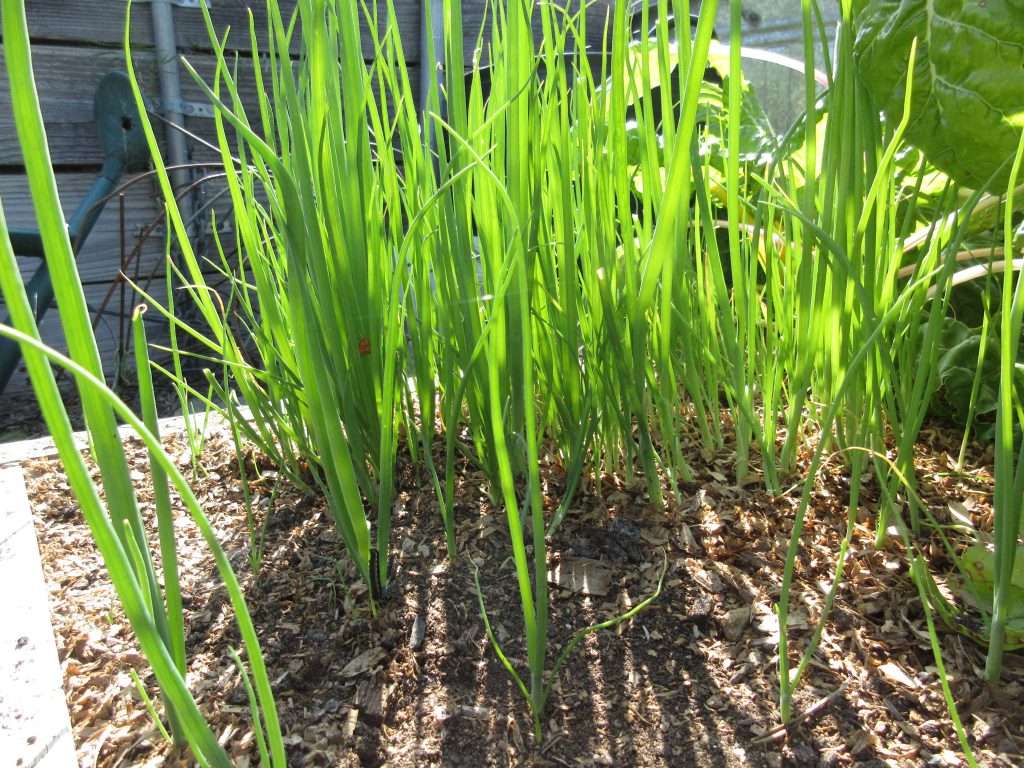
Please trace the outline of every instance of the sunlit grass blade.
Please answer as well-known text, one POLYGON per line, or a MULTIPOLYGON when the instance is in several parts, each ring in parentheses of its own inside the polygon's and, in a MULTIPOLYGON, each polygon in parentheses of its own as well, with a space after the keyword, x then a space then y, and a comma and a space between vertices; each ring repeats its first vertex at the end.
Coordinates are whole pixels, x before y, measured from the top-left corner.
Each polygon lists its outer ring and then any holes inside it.
POLYGON ((989 682, 997 682, 1001 675, 1006 635, 1006 624, 1015 587, 1012 582, 1015 562, 1021 550, 1018 543, 1024 535, 1024 446, 1018 442, 1018 435, 1024 432, 1024 421, 1021 417, 1022 393, 1018 385, 1021 378, 1018 372, 1024 316, 1024 269, 1014 273, 1012 263, 1015 241, 1015 235, 1012 216, 1015 188, 1024 158, 1024 137, 1022 137, 1012 166, 1004 216, 1004 258, 1006 265, 1002 283, 1000 341, 1000 371, 995 450, 994 536, 995 540, 993 611, 985 673, 989 682), (1015 425, 1020 431, 1015 434, 1015 425))
MULTIPOLYGON (((84 461, 76 446, 54 381, 46 360, 51 360, 72 373, 83 389, 90 389, 101 395, 117 417, 133 429, 174 486, 213 556, 218 573, 226 588, 252 669, 260 708, 253 716, 262 716, 271 746, 271 765, 284 766, 283 744, 275 705, 262 653, 240 586, 227 557, 187 481, 170 457, 162 450, 159 439, 149 431, 141 420, 98 379, 71 359, 45 346, 32 335, 0 325, 0 334, 17 340, 31 357, 42 384, 37 392, 43 411, 56 417, 48 422, 66 471, 128 617, 162 688, 172 701, 190 745, 203 764, 226 766, 230 764, 178 673, 163 637, 145 607, 148 599, 141 590, 129 566, 130 556, 119 547, 114 529, 115 525, 105 511, 84 461)), ((0 269, 0 278, 7 274, 0 269)))
MULTIPOLYGON (((150 454, 149 459, 157 521, 160 556, 163 573, 163 596, 165 604, 159 607, 160 612, 165 615, 166 635, 165 639, 180 675, 185 676, 186 669, 185 633, 175 531, 168 479, 165 472, 154 455, 150 454)), ((144 423, 151 433, 159 438, 156 403, 150 366, 144 319, 145 305, 139 305, 132 315, 133 339, 139 394, 144 423)), ((177 747, 184 744, 172 705, 167 704, 168 716, 177 747)))
MULTIPOLYGON (((4 49, 8 75, 19 86, 11 89, 13 112, 41 237, 70 354, 98 378, 103 379, 102 366, 72 248, 68 238, 51 165, 33 74, 29 40, 23 4, 10 0, 3 4, 4 49)), ((81 393, 82 407, 105 491, 108 495, 123 499, 124 503, 110 509, 116 520, 115 531, 125 549, 129 535, 135 539, 143 556, 139 578, 154 604, 160 602, 158 582, 146 542, 144 525, 135 500, 123 447, 118 436, 114 416, 100 393, 90 390, 81 393)), ((32 327, 23 319, 20 327, 32 327)))

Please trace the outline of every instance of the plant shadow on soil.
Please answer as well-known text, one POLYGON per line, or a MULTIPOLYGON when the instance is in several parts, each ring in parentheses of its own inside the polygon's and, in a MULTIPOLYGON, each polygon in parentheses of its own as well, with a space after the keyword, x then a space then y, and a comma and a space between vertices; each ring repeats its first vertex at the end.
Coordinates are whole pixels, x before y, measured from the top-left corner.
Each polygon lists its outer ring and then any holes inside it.
MULTIPOLYGON (((729 484, 731 454, 694 460, 694 481, 681 487, 682 504, 651 507, 641 478, 628 485, 613 477, 587 478, 564 522, 548 544, 550 573, 586 574, 552 586, 547 669, 578 630, 622 613, 654 591, 664 554, 669 560, 661 597, 629 621, 590 635, 569 656, 542 715, 543 742, 534 746, 527 702, 489 645, 479 612, 473 576, 478 572, 491 626, 520 676, 528 676, 521 610, 503 509, 491 507, 482 475, 462 466, 456 496, 458 559, 447 559, 441 518, 430 481, 400 455, 392 544, 396 589, 375 618, 322 498, 293 488, 249 456, 256 522, 269 513, 262 564, 253 572, 238 473, 229 442, 222 436, 209 439, 195 488, 239 575, 265 655, 292 766, 391 766, 618 765, 729 768, 740 766, 916 765, 956 747, 937 685, 923 686, 912 678, 932 664, 926 640, 891 625, 897 620, 922 625, 915 589, 886 556, 857 541, 850 565, 857 588, 841 590, 824 642, 794 703, 799 722, 777 739, 777 626, 772 617, 795 500, 729 484), (894 657, 907 672, 906 688, 875 670, 894 657)), ((257 762, 245 688, 226 651, 241 641, 211 560, 195 546, 183 556, 192 688, 237 766, 257 762)), ((842 473, 826 473, 808 525, 809 542, 798 561, 793 637, 805 638, 820 581, 830 577, 845 520, 842 473)), ((183 759, 164 742, 135 730, 98 748, 98 763, 176 764, 183 759)), ((1000 724, 990 742, 1021 719, 1020 664, 1011 667, 1010 699, 992 706, 1000 724)), ((560 503, 563 475, 554 458, 541 468, 546 508, 560 503)), ((948 664, 976 662, 978 653, 947 633, 948 664)), ((978 699, 979 683, 966 680, 957 692, 961 701, 978 699)), ((191 524, 182 520, 182 540, 193 540, 191 524)), ((992 766, 1013 764, 987 751, 992 766)), ((1021 751, 1017 738, 1003 748, 1021 751)), ((61 652, 66 667, 74 647, 61 652)), ((129 686, 119 695, 137 697, 129 686)))
MULTIPOLYGON (((320 500, 307 497, 310 507, 279 500, 268 529, 268 548, 263 569, 247 584, 247 594, 267 655, 287 732, 303 736, 292 748, 290 764, 336 765, 341 754, 355 755, 360 765, 502 765, 527 760, 541 764, 686 764, 718 768, 751 763, 729 723, 770 720, 771 710, 746 711, 766 690, 738 705, 721 693, 700 652, 693 651, 713 620, 710 596, 687 580, 685 564, 672 562, 661 598, 627 624, 590 635, 570 656, 542 717, 544 736, 539 749, 533 745, 529 710, 521 693, 490 647, 477 606, 474 573, 478 573, 491 624, 504 652, 523 677, 527 676, 521 611, 503 511, 491 508, 480 479, 464 474, 457 500, 459 558, 449 562, 436 503, 427 482, 406 466, 394 520, 396 591, 371 619, 364 587, 344 590, 355 579, 320 500), (409 642, 417 619, 425 626, 423 643, 415 650, 409 642), (347 666, 355 659, 369 659, 355 675, 347 666)), ((550 545, 551 564, 576 561, 592 567, 603 595, 582 595, 552 586, 548 669, 576 631, 622 612, 654 591, 664 542, 634 541, 628 535, 669 521, 644 521, 643 490, 613 491, 616 507, 609 515, 607 500, 585 493, 550 545), (620 527, 622 542, 610 549, 620 527)), ((226 623, 221 638, 214 641, 206 627, 192 626, 197 642, 238 643, 233 623, 226 623)), ((228 699, 244 704, 242 689, 235 690, 228 699)))

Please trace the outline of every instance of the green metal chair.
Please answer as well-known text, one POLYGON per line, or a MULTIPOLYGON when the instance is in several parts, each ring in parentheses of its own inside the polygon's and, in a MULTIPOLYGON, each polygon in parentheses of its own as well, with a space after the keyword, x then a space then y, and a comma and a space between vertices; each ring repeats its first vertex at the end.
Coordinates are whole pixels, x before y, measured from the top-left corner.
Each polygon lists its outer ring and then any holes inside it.
MULTIPOLYGON (((103 210, 107 197, 113 191, 125 170, 143 164, 149 156, 148 147, 138 114, 129 79, 125 73, 111 72, 100 81, 94 96, 94 118, 105 159, 100 173, 68 222, 68 230, 74 253, 78 253, 103 210)), ((38 230, 12 228, 9 234, 15 254, 42 258, 41 264, 26 285, 26 289, 38 323, 53 303, 54 291, 40 235, 38 230)), ((21 358, 19 344, 7 339, 0 339, 0 394, 5 390, 21 358)), ((3 321, 10 325, 10 316, 3 321)))

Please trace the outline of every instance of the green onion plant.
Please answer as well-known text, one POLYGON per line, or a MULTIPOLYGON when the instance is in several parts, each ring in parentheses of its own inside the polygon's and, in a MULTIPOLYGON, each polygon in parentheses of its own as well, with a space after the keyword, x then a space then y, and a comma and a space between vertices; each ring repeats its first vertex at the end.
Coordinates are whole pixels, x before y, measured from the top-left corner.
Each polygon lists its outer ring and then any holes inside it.
MULTIPOLYGON (((192 338, 212 372, 200 383, 172 374, 188 395, 231 415, 237 442, 252 441, 293 481, 323 490, 349 555, 369 587, 373 611, 385 596, 397 453, 404 448, 434 483, 450 556, 458 556, 454 495, 458 459, 484 472, 493 506, 504 509, 526 637, 529 674, 517 678, 538 723, 552 678, 547 671, 547 540, 565 517, 581 477, 609 472, 645 485, 652 506, 674 504, 692 473, 684 432, 696 434, 700 452, 734 451, 737 484, 758 478, 771 493, 803 485, 779 598, 781 716, 788 721, 796 685, 817 648, 822 622, 793 664, 788 623, 796 561, 814 483, 827 455, 845 463, 850 479, 845 535, 821 619, 823 623, 840 584, 866 481, 877 484, 876 546, 887 546, 895 529, 920 539, 930 525, 915 493, 914 447, 938 383, 935 353, 973 212, 999 204, 946 184, 922 205, 926 159, 909 170, 901 161, 907 122, 884 123, 856 71, 851 30, 855 2, 843 0, 835 50, 828 53, 817 3, 802 0, 805 102, 802 116, 780 134, 769 129, 744 73, 739 4, 731 4, 729 44, 713 42, 717 2, 705 2, 691 26, 688 4, 673 0, 642 5, 638 37, 624 1, 607 16, 525 0, 493 3, 470 58, 459 2, 443 2, 443 73, 431 71, 423 104, 412 86, 392 1, 301 0, 290 19, 270 0, 266 41, 250 21, 255 104, 244 102, 224 36, 205 15, 218 66, 209 83, 192 72, 216 109, 216 127, 236 238, 206 257, 191 248, 164 169, 155 157, 181 258, 177 272, 204 325, 188 324, 165 306, 178 338, 192 338), (562 499, 545 498, 540 473, 541 452, 556 454, 567 474, 562 499), (206 276, 211 268, 231 284, 221 297, 206 276), (721 71, 720 85, 705 77, 709 57, 721 71)), ((1020 524, 1021 465, 1012 427, 1022 411, 1011 377, 1001 384, 997 570, 1006 584, 1020 524)), ((1004 287, 1001 341, 1004 378, 1019 356, 1020 279, 1013 295, 1004 287)))
POLYGON ((985 674, 989 682, 998 682, 1001 674, 1008 618, 1012 606, 1020 610, 1019 597, 1014 599, 1014 590, 1019 594, 1020 586, 1013 582, 1015 564, 1022 551, 1021 541, 1024 536, 1024 457, 1019 435, 1024 431, 1024 398, 1019 390, 1022 327, 1024 327, 1024 270, 1018 270, 1014 280, 1013 252, 1019 250, 1010 213, 1014 210, 1015 186, 1019 178, 1024 150, 1023 137, 1012 166, 1004 213, 1004 247, 1005 273, 1002 283, 1000 345, 1000 375, 995 447, 994 551, 993 609, 985 674))
POLYGON ((186 686, 183 620, 167 482, 172 482, 211 550, 235 612, 259 695, 254 717, 263 719, 273 747, 271 764, 284 765, 284 754, 275 707, 257 638, 238 582, 225 555, 186 480, 162 448, 155 430, 155 418, 141 313, 135 315, 144 419, 137 418, 107 387, 59 201, 34 80, 24 3, 6 0, 2 4, 6 71, 12 86, 12 107, 39 227, 51 273, 70 358, 43 346, 11 243, 5 217, 0 206, 0 288, 15 326, 0 328, 0 333, 19 342, 43 414, 72 487, 96 542, 127 617, 157 678, 175 745, 188 745, 201 765, 230 766, 230 762, 186 686), (127 422, 138 434, 148 449, 155 490, 163 589, 129 475, 129 465, 118 434, 116 418, 127 422), (51 360, 71 372, 77 381, 90 440, 90 452, 100 471, 100 487, 93 480, 84 459, 75 444, 69 420, 50 365, 51 360))

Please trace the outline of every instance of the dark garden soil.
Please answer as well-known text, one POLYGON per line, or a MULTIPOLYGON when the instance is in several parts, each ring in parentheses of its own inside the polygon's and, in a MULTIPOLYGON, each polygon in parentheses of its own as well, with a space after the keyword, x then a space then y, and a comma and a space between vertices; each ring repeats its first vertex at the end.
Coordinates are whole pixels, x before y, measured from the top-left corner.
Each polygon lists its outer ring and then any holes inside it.
MULTIPOLYGON (((550 664, 577 630, 621 613, 653 592, 665 556, 668 567, 661 598, 629 621, 587 637, 566 662, 543 716, 543 742, 535 747, 526 702, 489 645, 477 605, 473 573, 479 573, 490 621, 513 665, 526 673, 522 621, 504 514, 487 500, 482 477, 469 471, 460 478, 457 503, 458 559, 448 560, 432 484, 407 461, 401 461, 393 538, 397 590, 375 619, 321 497, 292 489, 265 466, 251 487, 258 525, 267 520, 262 564, 254 572, 238 471, 225 435, 214 433, 203 452, 204 470, 194 486, 241 579, 265 651, 292 766, 701 766, 964 765, 946 708, 918 595, 898 544, 879 552, 872 547, 875 496, 868 491, 846 568, 847 576, 795 704, 796 717, 788 730, 777 728, 778 624, 773 613, 799 489, 774 499, 752 482, 737 488, 730 454, 691 457, 695 480, 681 488, 681 502, 652 507, 641 482, 589 478, 549 547, 551 594, 550 664)), ((80 763, 84 766, 188 765, 157 733, 129 674, 134 668, 150 686, 153 680, 112 593, 82 517, 55 462, 34 462, 27 467, 80 763)), ((180 519, 192 690, 237 766, 256 765, 257 756, 244 687, 226 649, 241 645, 226 597, 191 520, 180 519)), ((981 765, 1010 766, 1024 762, 1024 657, 1008 653, 1003 683, 993 691, 982 682, 983 648, 949 628, 940 629, 941 647, 960 713, 981 765)), ((845 526, 846 476, 838 465, 821 475, 795 573, 793 644, 801 649, 820 613, 845 526)), ((951 430, 929 427, 917 449, 922 492, 940 523, 964 513, 990 529, 992 478, 987 470, 954 471, 959 442, 951 430)), ((562 497, 562 473, 551 457, 544 466, 545 500, 553 509, 562 497)), ((141 450, 133 446, 142 497, 151 498, 141 450)), ((991 454, 974 448, 967 466, 991 467, 991 454)), ((938 547, 930 554, 938 577, 950 571, 938 547)), ((171 439, 169 449, 188 465, 183 440, 171 439)))
MULTIPOLYGON (((35 394, 32 390, 23 386, 16 388, 12 386, 10 391, 0 392, 0 445, 49 436, 49 431, 40 411, 35 394)), ((78 392, 72 379, 58 371, 57 384, 73 429, 82 431, 85 427, 78 392)), ((169 416, 180 413, 180 401, 172 385, 166 377, 160 376, 154 378, 155 397, 159 414, 169 416)), ((137 383, 132 371, 123 377, 115 392, 137 413, 142 412, 138 402, 137 383)))

